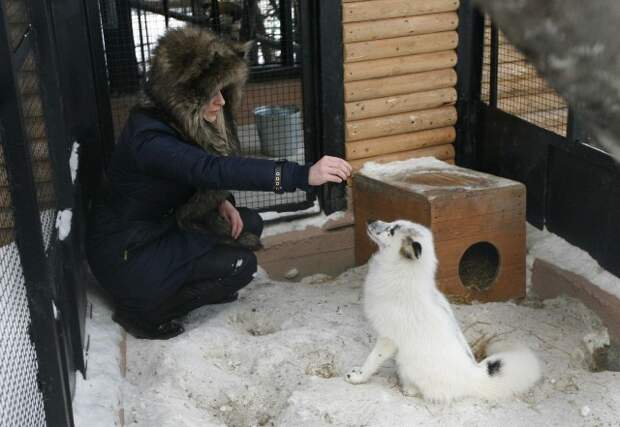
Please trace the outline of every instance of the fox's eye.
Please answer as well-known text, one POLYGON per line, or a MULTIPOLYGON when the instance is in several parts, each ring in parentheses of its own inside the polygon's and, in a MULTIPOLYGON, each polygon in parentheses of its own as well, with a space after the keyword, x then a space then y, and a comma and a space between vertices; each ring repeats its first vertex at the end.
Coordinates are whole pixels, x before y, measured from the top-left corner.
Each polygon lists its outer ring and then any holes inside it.
POLYGON ((399 225, 394 225, 396 226, 391 227, 389 230, 390 235, 393 236, 394 236, 395 232, 399 227, 399 225))

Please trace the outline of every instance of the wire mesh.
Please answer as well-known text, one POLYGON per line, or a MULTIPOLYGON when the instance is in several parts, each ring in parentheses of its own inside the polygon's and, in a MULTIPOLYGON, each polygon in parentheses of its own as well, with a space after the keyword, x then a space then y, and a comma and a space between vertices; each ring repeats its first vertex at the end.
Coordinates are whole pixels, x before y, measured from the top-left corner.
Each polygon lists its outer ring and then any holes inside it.
MULTIPOLYGON (((242 155, 292 160, 301 163, 305 162, 303 125, 301 77, 299 64, 301 56, 298 1, 266 0, 235 2, 176 0, 132 0, 128 1, 100 0, 105 46, 106 63, 115 135, 119 135, 147 77, 149 61, 158 40, 168 29, 193 24, 217 31, 227 38, 240 41, 255 40, 248 57, 253 73, 240 109, 236 114, 242 155), (272 125, 257 126, 256 109, 291 112, 272 117, 272 125), (260 70, 262 77, 255 77, 260 70)), ((239 205, 262 210, 275 209, 307 201, 306 192, 298 192, 279 195, 261 192, 234 192, 239 205)))
POLYGON ((48 142, 39 83, 37 64, 32 50, 28 55, 22 67, 17 73, 17 79, 22 108, 22 114, 31 161, 32 169, 37 195, 37 200, 40 212, 41 228, 43 234, 45 247, 49 246, 54 225, 55 194, 53 184, 53 171, 48 149, 48 142))
POLYGON ((28 15, 27 2, 23 0, 12 0, 4 2, 9 41, 9 45, 14 50, 18 47, 26 31, 29 24, 29 19, 28 15))
POLYGON ((29 336, 30 314, 27 301, 25 284, 17 247, 13 243, 0 247, 0 349, 0 426, 46 426, 43 402, 43 398, 38 388, 37 377, 38 370, 36 353, 29 336))
MULTIPOLYGON (((566 103, 546 82, 518 50, 507 41, 503 34, 500 30, 498 34, 497 71, 497 108, 514 115, 530 123, 566 137, 568 120, 568 108, 566 103)), ((492 90, 491 81, 491 23, 487 16, 485 23, 485 28, 481 98, 485 103, 489 104, 492 90)))
MULTIPOLYGON (((249 84, 246 90, 246 96, 240 112, 237 114, 239 139, 241 145, 242 155, 275 159, 285 159, 297 162, 301 164, 305 163, 305 148, 303 140, 303 126, 302 89, 300 79, 294 77, 289 79, 267 80, 258 80, 249 84)), ((237 200, 243 201, 243 205, 255 209, 262 210, 274 206, 299 203, 306 200, 306 193, 302 191, 292 193, 278 194, 247 191, 243 192, 233 192, 237 200)))

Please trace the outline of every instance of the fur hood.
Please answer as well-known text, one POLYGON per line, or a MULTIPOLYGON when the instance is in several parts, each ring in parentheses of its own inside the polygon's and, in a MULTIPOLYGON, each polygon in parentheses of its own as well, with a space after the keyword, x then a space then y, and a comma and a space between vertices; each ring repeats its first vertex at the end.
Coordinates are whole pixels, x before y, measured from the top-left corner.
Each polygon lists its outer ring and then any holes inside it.
POLYGON ((182 133, 188 141, 197 144, 208 151, 223 155, 238 153, 238 141, 232 112, 239 107, 243 89, 249 74, 249 68, 244 57, 251 47, 251 42, 244 44, 226 40, 207 30, 189 26, 184 28, 170 30, 160 38, 157 46, 151 58, 149 73, 145 90, 146 97, 138 106, 159 115, 182 133), (203 105, 214 96, 220 89, 226 101, 224 108, 228 141, 220 137, 214 125, 204 120, 201 113, 203 105))

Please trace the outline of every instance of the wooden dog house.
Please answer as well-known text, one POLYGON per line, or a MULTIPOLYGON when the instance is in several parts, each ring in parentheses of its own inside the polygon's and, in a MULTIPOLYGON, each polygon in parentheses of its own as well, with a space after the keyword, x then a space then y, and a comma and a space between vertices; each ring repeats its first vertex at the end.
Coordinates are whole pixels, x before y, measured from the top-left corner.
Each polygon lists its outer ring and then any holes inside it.
POLYGON ((363 169, 353 177, 354 210, 356 219, 355 240, 355 258, 358 265, 365 263, 376 248, 366 235, 366 221, 371 218, 387 221, 405 219, 425 225, 433 231, 439 264, 437 276, 439 288, 445 293, 465 300, 496 301, 525 296, 525 255, 526 251, 525 206, 525 186, 517 182, 426 158, 363 169), (411 168, 403 168, 402 163, 409 164, 411 168))

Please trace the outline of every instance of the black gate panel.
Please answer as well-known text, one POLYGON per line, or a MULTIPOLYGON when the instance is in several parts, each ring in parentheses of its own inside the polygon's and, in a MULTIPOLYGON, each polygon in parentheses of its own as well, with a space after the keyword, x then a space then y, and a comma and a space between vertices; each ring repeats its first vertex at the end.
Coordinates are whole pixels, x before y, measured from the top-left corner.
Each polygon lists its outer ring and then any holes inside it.
MULTIPOLYGON (((471 67, 459 67, 459 81, 463 78, 482 82, 480 93, 461 100, 461 117, 467 119, 469 111, 473 111, 476 123, 461 122, 463 136, 456 144, 465 144, 459 151, 475 153, 474 168, 523 182, 527 188, 527 218, 530 223, 540 228, 546 227, 552 232, 586 251, 611 273, 620 276, 620 208, 620 167, 583 128, 583 123, 572 114, 565 101, 554 92, 536 71, 523 53, 516 50, 503 35, 488 19, 463 20, 459 29, 460 42, 465 46, 477 43, 482 49, 466 49, 476 57, 464 59, 471 67), (467 132, 474 132, 475 138, 467 138, 467 132), (484 39, 480 40, 480 32, 484 32, 484 39)), ((472 8, 471 3, 463 1, 460 8, 472 8)), ((460 16, 469 16, 462 9, 460 16)))
POLYGON ((481 104, 479 117, 480 131, 477 147, 479 151, 478 156, 478 168, 487 172, 519 181, 525 184, 527 189, 526 195, 527 217, 528 221, 539 228, 543 227, 545 220, 547 177, 548 145, 555 139, 558 144, 564 139, 560 136, 530 124, 514 116, 497 109, 481 104))
POLYGON ((606 155, 590 147, 572 143, 569 149, 552 149, 549 161, 549 179, 546 216, 547 228, 552 232, 561 236, 571 243, 585 250, 606 269, 620 278, 620 165, 606 155))

